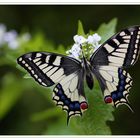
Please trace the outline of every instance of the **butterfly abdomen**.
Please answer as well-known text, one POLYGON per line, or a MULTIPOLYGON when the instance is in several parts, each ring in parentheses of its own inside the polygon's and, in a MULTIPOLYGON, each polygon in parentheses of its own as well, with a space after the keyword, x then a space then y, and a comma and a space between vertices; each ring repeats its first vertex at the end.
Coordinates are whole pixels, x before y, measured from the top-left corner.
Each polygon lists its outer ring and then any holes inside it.
POLYGON ((86 81, 89 88, 92 89, 94 84, 92 74, 91 73, 87 73, 86 76, 86 81))

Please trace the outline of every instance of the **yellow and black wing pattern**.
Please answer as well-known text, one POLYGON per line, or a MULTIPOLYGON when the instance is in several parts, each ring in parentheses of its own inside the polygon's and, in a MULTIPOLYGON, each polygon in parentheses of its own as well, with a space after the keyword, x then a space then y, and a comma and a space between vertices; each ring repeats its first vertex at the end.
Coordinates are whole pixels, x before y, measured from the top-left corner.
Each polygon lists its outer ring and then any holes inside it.
POLYGON ((128 28, 121 31, 115 35, 113 36, 99 47, 91 57, 90 62, 93 68, 93 72, 96 76, 99 81, 102 90, 104 94, 104 99, 106 103, 110 103, 112 104, 116 107, 121 104, 125 104, 129 106, 130 108, 130 105, 127 98, 129 93, 129 91, 132 85, 132 79, 129 73, 126 72, 125 69, 135 64, 135 63, 138 59, 138 58, 140 51, 140 26, 135 26, 128 28))
POLYGON ((53 99, 56 103, 56 104, 61 106, 62 108, 68 112, 68 120, 73 115, 82 115, 82 114, 81 110, 84 105, 87 105, 84 93, 83 84, 83 78, 82 80, 83 75, 83 71, 81 67, 81 63, 75 59, 65 56, 57 54, 44 52, 30 52, 32 53, 28 53, 21 56, 17 59, 18 64, 19 64, 26 69, 35 80, 41 85, 47 87, 55 85, 55 87, 53 91, 53 99))

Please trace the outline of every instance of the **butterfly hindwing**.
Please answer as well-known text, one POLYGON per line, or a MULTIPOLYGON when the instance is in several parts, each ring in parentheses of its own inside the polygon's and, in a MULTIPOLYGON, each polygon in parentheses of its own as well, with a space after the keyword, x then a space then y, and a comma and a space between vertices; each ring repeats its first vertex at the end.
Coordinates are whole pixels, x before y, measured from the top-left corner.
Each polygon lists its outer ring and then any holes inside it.
POLYGON ((108 65, 120 67, 127 67, 135 64, 135 63, 138 58, 138 56, 140 52, 140 26, 134 26, 127 29, 125 29, 121 31, 117 34, 113 36, 100 46, 91 57, 90 61, 91 63, 91 65, 108 65))
POLYGON ((96 76, 100 84, 102 91, 104 94, 104 99, 106 103, 110 103, 116 107, 117 107, 122 104, 125 104, 129 106, 130 107, 129 103, 127 98, 129 94, 129 91, 132 85, 132 79, 130 75, 124 70, 120 68, 118 68, 114 66, 98 66, 96 69, 96 76))
POLYGON ((81 75, 79 75, 75 73, 72 74, 67 77, 66 77, 59 82, 60 83, 56 85, 53 91, 53 100, 55 100, 57 105, 60 105, 63 109, 63 110, 67 111, 68 115, 68 120, 69 122, 69 118, 74 115, 82 115, 81 105, 82 103, 86 103, 86 100, 84 94, 83 81, 81 77, 83 76, 81 75))

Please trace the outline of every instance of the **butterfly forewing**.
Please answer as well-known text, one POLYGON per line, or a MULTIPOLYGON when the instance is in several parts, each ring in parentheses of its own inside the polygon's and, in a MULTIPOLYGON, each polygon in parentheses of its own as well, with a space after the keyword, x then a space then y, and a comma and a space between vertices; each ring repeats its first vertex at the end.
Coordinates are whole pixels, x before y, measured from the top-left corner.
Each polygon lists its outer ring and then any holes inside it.
POLYGON ((117 34, 113 36, 102 45, 100 47, 91 57, 90 61, 92 65, 108 65, 120 67, 127 67, 135 64, 135 63, 138 58, 138 57, 140 50, 140 26, 134 26, 127 29, 122 30, 122 31, 117 34))
POLYGON ((51 86, 56 83, 58 83, 61 78, 81 69, 81 63, 76 60, 72 58, 61 55, 53 54, 54 53, 38 52, 34 52, 26 54, 25 54, 17 59, 18 63, 19 64, 27 70, 36 81, 40 84, 44 86, 51 86))

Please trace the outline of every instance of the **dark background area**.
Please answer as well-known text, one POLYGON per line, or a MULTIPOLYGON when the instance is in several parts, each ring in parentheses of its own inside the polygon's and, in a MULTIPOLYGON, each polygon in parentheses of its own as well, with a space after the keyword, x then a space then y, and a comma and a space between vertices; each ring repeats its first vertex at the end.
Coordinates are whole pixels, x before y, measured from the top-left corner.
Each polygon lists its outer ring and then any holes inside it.
MULTIPOLYGON (((31 6, 24 5, 20 6, 18 5, 14 6, 6 5, 0 5, 0 23, 4 23, 9 29, 15 29, 19 32, 26 30, 33 34, 38 31, 42 31, 46 33, 46 37, 51 40, 53 40, 56 45, 63 44, 65 45, 74 43, 72 37, 76 34, 77 30, 77 22, 80 18, 84 26, 86 33, 89 29, 96 30, 101 23, 110 21, 112 18, 116 17, 118 20, 117 31, 126 27, 134 25, 140 25, 140 6, 130 5, 102 5, 98 6, 86 5, 79 6, 69 5, 58 6, 53 5, 53 6, 49 5, 31 6)), ((131 134, 140 135, 140 108, 139 110, 140 104, 140 96, 139 92, 140 92, 139 86, 140 76, 139 72, 140 68, 140 61, 133 67, 128 70, 133 78, 133 87, 130 94, 129 98, 134 110, 133 114, 127 107, 123 106, 118 108, 114 113, 115 117, 115 121, 111 122, 107 122, 111 129, 113 134, 127 134, 127 135, 131 134)), ((30 126, 30 130, 23 130, 25 134, 40 134, 42 129, 44 129, 46 124, 45 122, 35 123, 26 122, 26 124, 22 123, 18 124, 16 122, 23 118, 27 118, 27 114, 23 114, 21 109, 26 109, 31 104, 29 103, 32 99, 32 95, 24 94, 18 102, 14 107, 0 123, 0 134, 12 134, 16 132, 18 134, 22 134, 22 130, 18 130, 19 126, 17 126, 17 130, 13 130, 13 125, 19 125, 23 126, 27 124, 30 126), (28 101, 26 99, 28 95, 28 101), (18 116, 15 119, 15 115, 18 116), (37 125, 39 128, 41 129, 37 129, 37 125)), ((43 108, 45 108, 46 102, 41 95, 33 95, 33 96, 37 96, 36 99, 41 100, 43 108)), ((34 104, 30 109, 32 110, 39 109, 39 107, 34 108, 34 104)))

